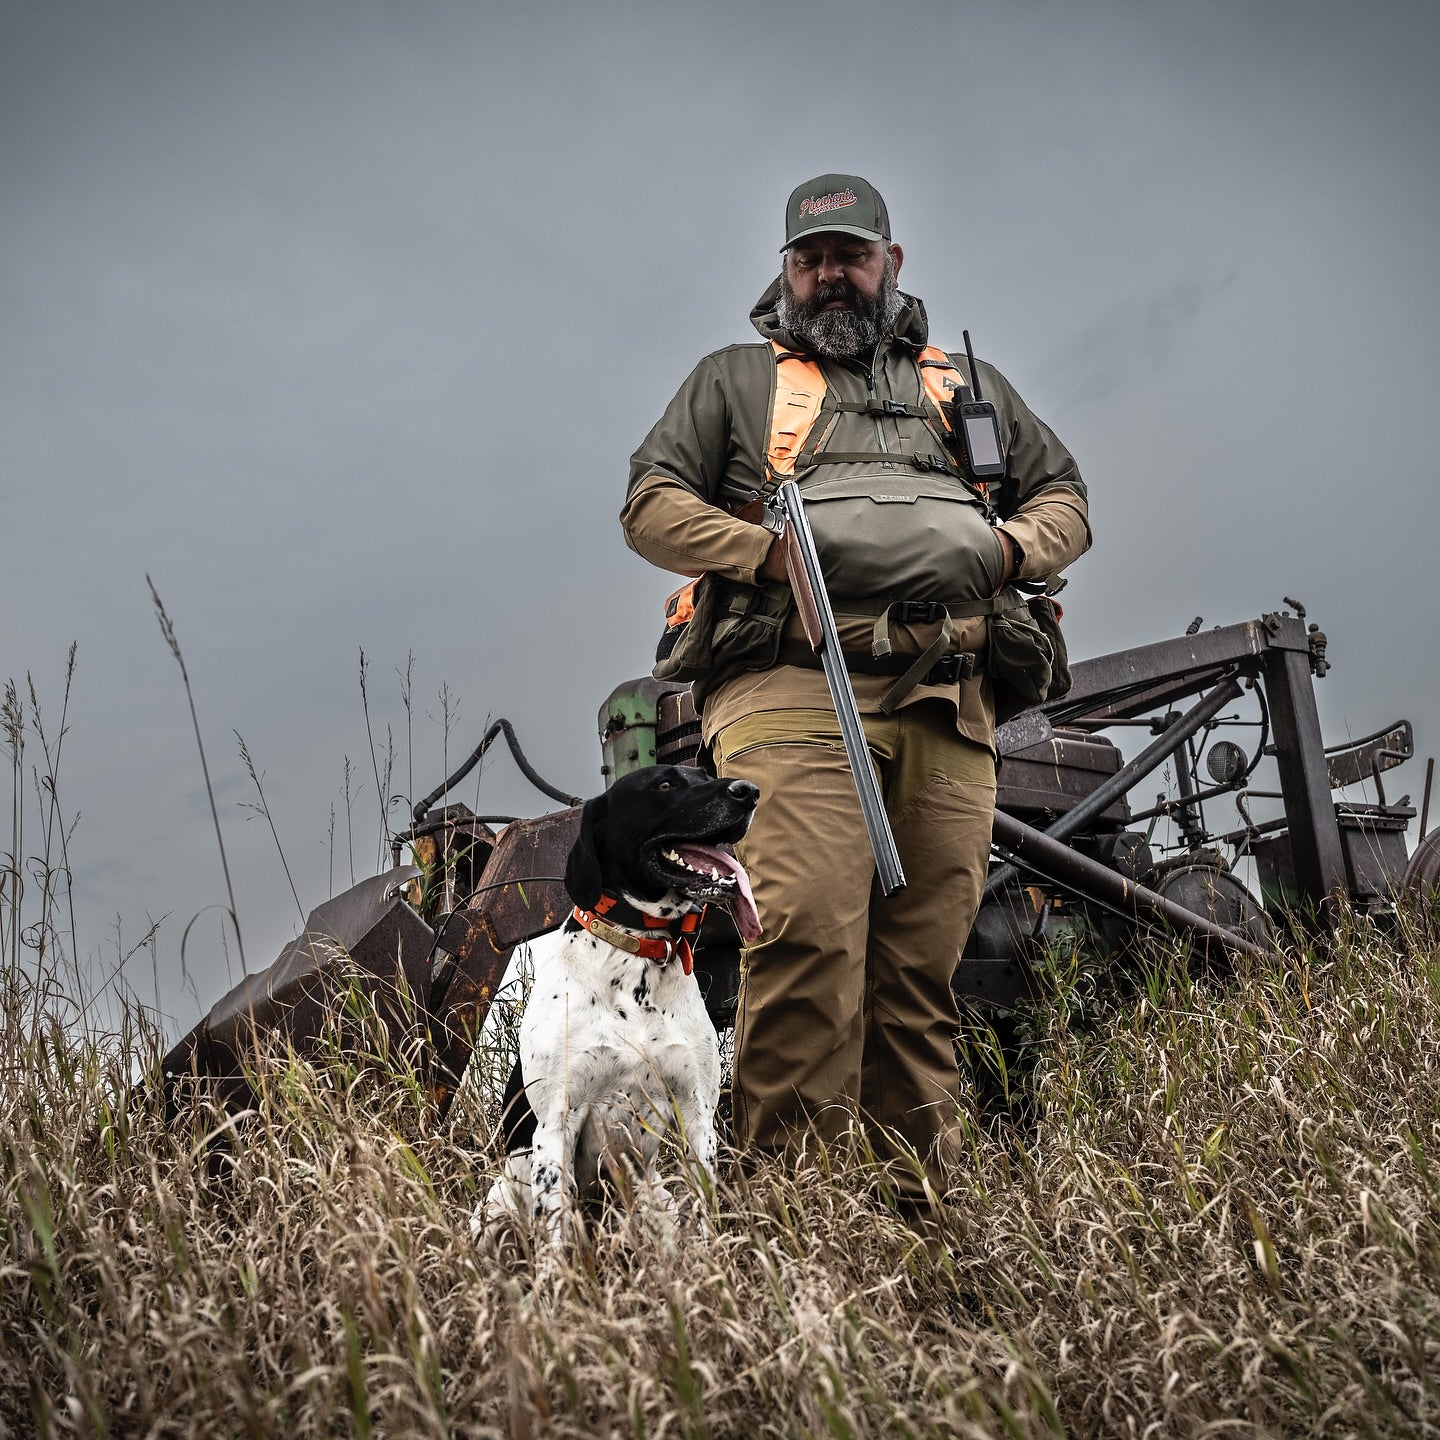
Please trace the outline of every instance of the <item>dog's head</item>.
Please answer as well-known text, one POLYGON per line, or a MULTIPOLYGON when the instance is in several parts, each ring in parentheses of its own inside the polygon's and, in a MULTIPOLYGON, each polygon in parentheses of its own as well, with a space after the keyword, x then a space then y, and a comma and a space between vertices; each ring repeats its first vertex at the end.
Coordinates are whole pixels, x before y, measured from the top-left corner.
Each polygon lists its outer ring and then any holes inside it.
POLYGON ((747 780, 714 779, 696 767, 656 765, 620 777, 609 790, 586 803, 578 837, 567 862, 566 888, 578 907, 590 910, 604 893, 648 904, 675 904, 678 913, 718 901, 729 908, 744 939, 757 939, 761 931, 747 876, 735 856, 723 848, 745 836, 759 799, 759 788, 747 780))

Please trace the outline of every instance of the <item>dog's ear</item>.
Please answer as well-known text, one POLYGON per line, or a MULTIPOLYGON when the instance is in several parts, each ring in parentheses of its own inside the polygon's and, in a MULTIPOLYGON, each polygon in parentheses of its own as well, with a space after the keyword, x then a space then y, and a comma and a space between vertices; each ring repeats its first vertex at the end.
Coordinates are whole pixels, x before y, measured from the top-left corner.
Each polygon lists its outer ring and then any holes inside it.
POLYGON ((592 909, 603 893, 604 847, 600 835, 608 804, 606 795, 602 794, 587 801, 583 809, 578 836, 569 854, 566 867, 565 884, 571 899, 582 909, 592 909))

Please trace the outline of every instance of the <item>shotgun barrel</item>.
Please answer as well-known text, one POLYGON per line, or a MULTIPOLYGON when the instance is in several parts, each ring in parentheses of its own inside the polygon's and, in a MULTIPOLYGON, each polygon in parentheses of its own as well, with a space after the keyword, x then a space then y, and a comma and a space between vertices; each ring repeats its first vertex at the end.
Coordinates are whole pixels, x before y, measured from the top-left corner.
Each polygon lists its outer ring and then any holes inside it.
POLYGON ((832 611, 800 491, 792 479, 781 484, 774 499, 784 521, 782 543, 797 607, 809 644, 819 656, 834 705, 883 893, 888 896, 906 885, 899 855, 869 754, 861 719, 839 641, 832 611))

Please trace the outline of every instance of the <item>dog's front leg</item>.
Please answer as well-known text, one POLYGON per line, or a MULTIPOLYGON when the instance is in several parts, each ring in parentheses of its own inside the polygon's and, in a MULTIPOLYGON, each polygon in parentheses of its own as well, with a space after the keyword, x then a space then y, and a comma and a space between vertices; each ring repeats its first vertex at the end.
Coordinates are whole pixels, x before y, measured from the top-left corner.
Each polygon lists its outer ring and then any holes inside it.
POLYGON ((686 1150, 692 1162, 701 1172, 701 1194, 696 1197, 694 1221, 701 1238, 708 1241, 710 1234, 706 1210, 714 1203, 718 1141, 714 1123, 715 1102, 697 1089, 689 1098, 677 1100, 677 1108, 686 1150))
POLYGON ((575 1173, 576 1142, 584 1116, 583 1109, 554 1116, 547 1122, 537 1123, 531 1154, 531 1195, 532 1217, 544 1230, 553 1246, 568 1247, 572 1238, 577 1188, 575 1173))

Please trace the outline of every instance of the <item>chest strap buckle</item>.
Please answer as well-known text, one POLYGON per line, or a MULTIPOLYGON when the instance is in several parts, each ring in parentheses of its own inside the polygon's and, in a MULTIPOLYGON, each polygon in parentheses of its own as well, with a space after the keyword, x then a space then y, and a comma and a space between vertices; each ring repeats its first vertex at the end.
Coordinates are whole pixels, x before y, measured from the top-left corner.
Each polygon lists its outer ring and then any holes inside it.
POLYGON ((917 453, 913 457, 913 462, 917 469, 924 471, 931 471, 952 475, 956 474, 954 466, 943 456, 932 453, 917 453))
POLYGON ((948 613, 945 606, 937 602, 926 602, 907 600, 891 606, 891 611, 901 622, 911 624, 927 624, 936 622, 948 613))

